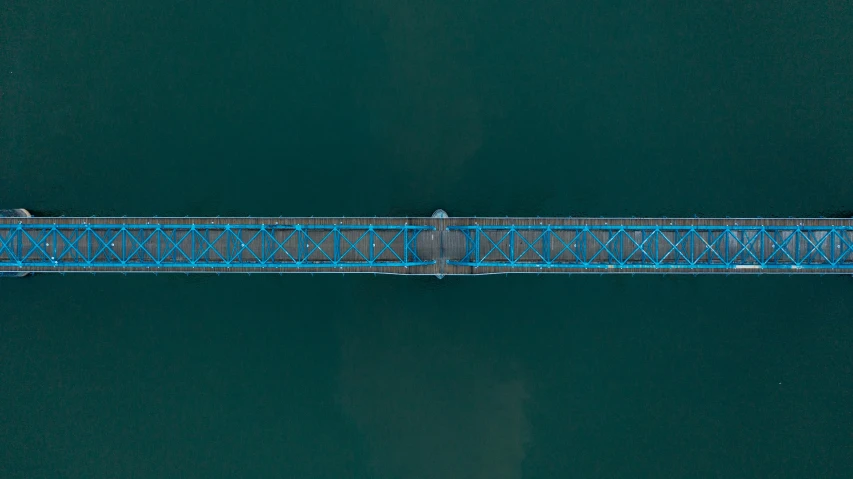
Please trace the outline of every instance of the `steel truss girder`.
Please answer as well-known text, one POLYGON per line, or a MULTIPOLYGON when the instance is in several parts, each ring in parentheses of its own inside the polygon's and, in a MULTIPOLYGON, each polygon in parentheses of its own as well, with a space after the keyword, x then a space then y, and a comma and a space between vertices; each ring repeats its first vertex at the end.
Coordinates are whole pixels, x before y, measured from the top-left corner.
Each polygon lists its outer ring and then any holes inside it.
POLYGON ((377 269, 422 266, 436 263, 419 257, 417 244, 420 232, 436 229, 432 226, 404 225, 316 225, 210 224, 10 224, 0 226, 0 271, 15 271, 35 267, 116 268, 176 268, 225 269, 233 267, 277 270, 307 268, 370 268, 377 269))
POLYGON ((461 260, 448 260, 449 265, 481 267, 564 269, 669 269, 673 270, 710 269, 853 269, 853 227, 833 226, 629 226, 604 225, 490 226, 468 225, 447 228, 465 235, 467 251, 461 260))

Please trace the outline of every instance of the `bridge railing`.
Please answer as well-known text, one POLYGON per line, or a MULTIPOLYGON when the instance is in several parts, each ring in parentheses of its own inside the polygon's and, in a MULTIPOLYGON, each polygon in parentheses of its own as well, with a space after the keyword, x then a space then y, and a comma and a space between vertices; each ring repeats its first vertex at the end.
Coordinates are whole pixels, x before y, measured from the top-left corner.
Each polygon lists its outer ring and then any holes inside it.
POLYGON ((507 226, 468 225, 448 227, 465 235, 466 247, 464 258, 447 261, 451 265, 479 267, 580 269, 591 268, 704 269, 853 269, 853 228, 841 226, 623 226, 610 225, 507 226))
POLYGON ((434 260, 419 258, 417 244, 419 234, 435 227, 411 225, 360 225, 350 224, 306 225, 210 224, 0 224, 0 271, 18 271, 33 267, 118 268, 207 268, 226 269, 231 267, 264 269, 333 268, 370 268, 375 269, 435 264, 434 260))

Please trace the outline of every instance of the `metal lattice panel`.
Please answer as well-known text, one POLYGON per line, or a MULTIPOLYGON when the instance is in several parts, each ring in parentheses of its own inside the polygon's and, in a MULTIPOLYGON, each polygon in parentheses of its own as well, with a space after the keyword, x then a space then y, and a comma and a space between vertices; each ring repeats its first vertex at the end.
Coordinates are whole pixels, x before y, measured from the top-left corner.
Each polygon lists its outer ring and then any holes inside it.
POLYGON ((435 260, 424 260, 418 256, 417 242, 419 234, 434 227, 407 225, 299 225, 260 225, 256 224, 206 225, 173 224, 0 224, 0 271, 15 271, 30 268, 95 268, 128 269, 192 268, 225 270, 229 268, 284 269, 315 268, 396 268, 433 264, 435 260))
POLYGON ((463 259, 447 261, 451 265, 479 267, 565 269, 662 269, 666 270, 737 269, 853 269, 853 227, 841 226, 627 226, 590 225, 554 226, 475 226, 451 226, 449 230, 461 232, 465 236, 466 250, 463 259))

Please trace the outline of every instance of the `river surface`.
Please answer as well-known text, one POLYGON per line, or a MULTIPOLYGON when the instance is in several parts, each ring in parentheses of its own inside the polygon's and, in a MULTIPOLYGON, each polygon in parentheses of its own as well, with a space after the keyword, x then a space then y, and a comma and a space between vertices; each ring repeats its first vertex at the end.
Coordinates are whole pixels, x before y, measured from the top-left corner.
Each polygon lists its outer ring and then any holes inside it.
MULTIPOLYGON (((42 215, 378 215, 428 215, 440 207, 452 215, 849 216, 853 208, 853 12, 850 3, 790 1, 697 2, 691 7, 638 2, 355 0, 294 2, 15 0, 0 5, 0 208, 24 207, 42 215)), ((477 479, 560 478, 845 478, 853 475, 853 277, 534 276, 435 278, 321 275, 263 276, 46 275, 0 281, 0 478, 223 477, 477 479)))

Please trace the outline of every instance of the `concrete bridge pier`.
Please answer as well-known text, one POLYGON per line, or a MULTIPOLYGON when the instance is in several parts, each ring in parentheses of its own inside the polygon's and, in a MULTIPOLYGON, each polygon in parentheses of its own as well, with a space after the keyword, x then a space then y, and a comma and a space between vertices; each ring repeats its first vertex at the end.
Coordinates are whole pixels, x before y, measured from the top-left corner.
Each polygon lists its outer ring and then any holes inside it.
POLYGON ((438 220, 438 226, 436 227, 438 231, 440 244, 439 247, 439 258, 436 260, 439 268, 439 273, 435 275, 438 279, 442 279, 445 275, 445 271, 447 260, 444 249, 445 237, 448 232, 446 226, 446 220, 450 217, 443 209, 439 208, 433 213, 431 217, 438 220))

